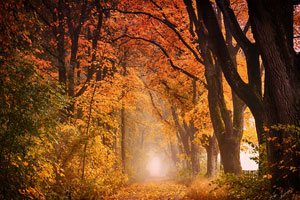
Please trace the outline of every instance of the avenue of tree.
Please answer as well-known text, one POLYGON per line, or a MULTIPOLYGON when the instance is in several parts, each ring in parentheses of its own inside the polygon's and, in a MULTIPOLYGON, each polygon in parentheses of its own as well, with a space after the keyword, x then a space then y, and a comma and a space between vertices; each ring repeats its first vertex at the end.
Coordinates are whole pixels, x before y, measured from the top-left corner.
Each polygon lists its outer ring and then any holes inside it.
POLYGON ((149 152, 158 156, 162 151, 166 163, 175 173, 185 170, 193 177, 202 174, 212 178, 221 170, 238 176, 242 174, 240 155, 243 138, 257 145, 259 149, 259 174, 268 178, 274 192, 293 190, 300 193, 300 97, 300 5, 298 0, 182 0, 178 1, 156 0, 120 0, 85 0, 81 1, 53 0, 14 0, 0 2, 1 43, 0 52, 1 61, 0 76, 1 92, 0 127, 0 183, 7 183, 0 186, 0 199, 31 198, 39 199, 74 198, 90 199, 110 194, 129 181, 133 182, 147 175, 146 161, 150 156, 149 152), (217 161, 220 153, 220 165, 217 161))

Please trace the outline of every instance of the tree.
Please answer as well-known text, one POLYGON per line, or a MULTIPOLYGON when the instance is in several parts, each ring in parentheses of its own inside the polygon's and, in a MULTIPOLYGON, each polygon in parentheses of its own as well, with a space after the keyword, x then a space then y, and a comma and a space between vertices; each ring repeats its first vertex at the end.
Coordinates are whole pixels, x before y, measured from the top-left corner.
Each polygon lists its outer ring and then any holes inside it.
POLYGON ((39 25, 32 15, 28 15, 25 9, 22 1, 0 2, 1 12, 1 33, 0 37, 1 43, 0 53, 1 57, 0 72, 1 70, 0 81, 1 86, 0 93, 1 98, 0 119, 0 141, 1 145, 0 154, 0 177, 1 181, 0 194, 0 199, 9 199, 38 198, 37 191, 39 191, 37 184, 41 179, 49 181, 50 179, 46 178, 44 179, 39 176, 39 169, 43 168, 49 162, 46 158, 42 160, 40 151, 34 151, 40 144, 43 138, 53 137, 53 130, 59 121, 57 114, 57 110, 63 108, 67 102, 67 98, 59 93, 60 91, 53 81, 47 79, 46 75, 42 73, 43 67, 47 67, 48 63, 39 58, 39 52, 38 45, 31 36, 39 29, 39 25))
MULTIPOLYGON (((294 133, 288 129, 282 130, 272 128, 272 126, 279 124, 294 126, 299 126, 299 72, 298 68, 299 64, 299 55, 293 50, 293 1, 284 2, 278 1, 274 2, 264 1, 247 1, 249 10, 249 15, 255 40, 260 52, 265 69, 265 87, 264 96, 251 88, 251 84, 244 83, 235 69, 234 64, 230 56, 213 10, 212 4, 208 1, 201 1, 199 5, 203 20, 213 46, 213 51, 220 63, 226 79, 232 88, 244 102, 248 105, 254 116, 257 123, 260 123, 267 127, 267 148, 268 160, 271 164, 269 169, 272 177, 271 181, 273 185, 287 189, 291 187, 299 192, 299 186, 296 181, 299 180, 299 170, 291 171, 290 169, 299 165, 299 157, 292 153, 285 153, 292 145, 296 145, 295 152, 298 152, 298 145, 297 141, 286 144, 285 141, 292 137, 295 137, 294 133), (279 167, 280 162, 284 163, 285 167, 279 167), (276 140, 268 139, 276 137, 276 140), (276 18, 276 26, 274 21, 276 18)), ((263 133, 258 131, 262 135, 263 133)))
POLYGON ((217 175, 217 167, 218 153, 218 149, 217 140, 215 134, 214 134, 210 136, 204 135, 203 136, 204 140, 203 143, 207 153, 207 174, 206 174, 208 178, 213 177, 216 173, 217 175))
MULTIPOLYGON (((206 77, 209 103, 211 111, 211 116, 214 127, 219 143, 221 154, 226 162, 224 168, 225 172, 229 172, 238 174, 241 173, 241 168, 239 158, 239 150, 243 127, 243 114, 245 107, 242 101, 239 100, 235 94, 233 98, 235 103, 234 104, 233 121, 231 112, 227 108, 224 98, 222 80, 222 73, 220 69, 221 62, 220 64, 211 53, 211 46, 210 42, 206 36, 206 31, 201 23, 202 19, 201 15, 197 16, 197 12, 193 5, 192 1, 177 2, 173 4, 161 4, 172 9, 167 9, 167 12, 164 12, 164 7, 153 1, 149 2, 149 6, 144 9, 138 7, 137 9, 141 9, 143 11, 129 11, 119 10, 121 13, 132 14, 151 17, 152 26, 147 28, 152 31, 150 36, 153 40, 142 38, 142 39, 156 45, 162 50, 169 60, 172 67, 174 68, 173 58, 175 59, 177 55, 168 55, 166 48, 171 52, 177 51, 179 55, 183 53, 189 52, 194 58, 198 62, 198 66, 204 66, 206 71, 205 75, 206 77), (189 24, 177 24, 170 20, 178 20, 178 18, 188 19, 189 24), (150 6, 161 11, 153 12, 149 11, 150 6), (157 27, 169 34, 168 36, 159 31, 157 27), (186 15, 183 9, 185 5, 187 13, 186 15), (164 46, 158 43, 154 40, 159 40, 164 46), (174 41, 174 36, 179 39, 175 40, 174 41), (155 36, 158 32, 158 36, 156 38, 155 36), (172 35, 172 39, 169 35, 172 35), (222 134, 226 132, 228 134, 222 134)), ((199 80, 197 77, 192 75, 185 70, 179 67, 179 71, 183 72, 193 78, 199 80)), ((238 46, 232 54, 234 58, 238 48, 238 46)), ((228 44, 230 44, 231 35, 228 39, 228 44)), ((199 4, 197 2, 197 9, 199 4)))

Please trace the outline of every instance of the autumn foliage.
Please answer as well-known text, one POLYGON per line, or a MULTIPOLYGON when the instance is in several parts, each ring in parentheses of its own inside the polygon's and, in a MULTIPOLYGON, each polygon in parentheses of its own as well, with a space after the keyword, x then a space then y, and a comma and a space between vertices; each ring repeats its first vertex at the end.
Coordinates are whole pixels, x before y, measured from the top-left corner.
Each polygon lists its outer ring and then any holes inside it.
POLYGON ((117 199, 144 198, 153 199, 176 198, 213 199, 230 197, 235 198, 296 198, 299 191, 299 91, 299 2, 290 0, 285 4, 279 1, 256 0, 175 1, 157 0, 107 1, 97 0, 71 1, 63 0, 13 0, 0 2, 0 183, 0 199, 96 199, 100 198, 117 199), (259 167, 258 172, 253 175, 245 175, 241 167, 240 150, 246 151, 257 150, 255 159, 259 167), (162 176, 170 178, 171 182, 146 183, 151 173, 146 165, 154 157, 159 158, 164 165, 160 168, 162 176), (199 177, 215 178, 221 173, 225 174, 216 179, 212 186, 208 186, 208 181, 199 177), (213 186, 222 188, 213 192, 213 186), (262 190, 260 195, 256 193, 257 188, 262 190), (241 191, 240 185, 246 185, 241 191))

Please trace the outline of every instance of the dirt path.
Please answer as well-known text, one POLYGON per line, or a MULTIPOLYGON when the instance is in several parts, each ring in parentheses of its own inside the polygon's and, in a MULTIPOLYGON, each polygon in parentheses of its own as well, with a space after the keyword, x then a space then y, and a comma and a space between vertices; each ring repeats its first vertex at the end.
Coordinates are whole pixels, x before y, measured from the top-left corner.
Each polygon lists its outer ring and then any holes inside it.
POLYGON ((141 182, 133 184, 120 190, 118 193, 110 197, 106 198, 106 200, 190 200, 190 199, 186 197, 186 192, 187 188, 185 186, 172 182, 165 178, 161 177, 153 177, 145 180, 141 182))

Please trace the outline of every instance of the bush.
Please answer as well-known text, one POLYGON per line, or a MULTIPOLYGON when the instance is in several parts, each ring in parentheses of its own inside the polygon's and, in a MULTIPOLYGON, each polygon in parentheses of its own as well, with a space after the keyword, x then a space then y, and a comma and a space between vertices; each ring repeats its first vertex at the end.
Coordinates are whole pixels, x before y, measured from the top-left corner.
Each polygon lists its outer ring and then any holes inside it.
POLYGON ((221 188, 225 190, 227 194, 227 198, 232 199, 241 199, 258 200, 256 199, 262 200, 267 199, 269 200, 274 199, 280 199, 284 200, 291 199, 299 199, 300 196, 295 193, 292 189, 285 191, 272 185, 271 184, 270 180, 272 177, 268 172, 268 168, 266 154, 266 149, 265 145, 258 147, 258 145, 248 141, 246 141, 250 147, 251 146, 254 154, 259 155, 258 152, 260 151, 260 156, 250 158, 260 165, 260 170, 256 173, 245 173, 241 174, 243 175, 237 176, 233 174, 222 174, 215 180, 213 182, 216 186, 214 190, 217 190, 221 188))
POLYGON ((213 181, 217 186, 214 190, 221 188, 222 188, 227 191, 227 195, 229 199, 249 199, 253 200, 258 199, 268 199, 269 196, 270 198, 270 182, 267 176, 263 177, 262 177, 255 173, 245 173, 240 176, 236 176, 232 174, 224 174, 220 176, 220 177, 213 181))
POLYGON ((239 199, 246 200, 293 200, 300 199, 300 195, 296 193, 291 189, 287 191, 282 191, 278 188, 279 193, 272 192, 271 188, 270 179, 270 175, 261 175, 254 173, 248 173, 238 176, 231 174, 225 174, 221 175, 218 179, 214 180, 213 182, 216 186, 213 191, 219 190, 221 188, 226 191, 226 195, 228 199, 237 200, 241 200, 239 199))
POLYGON ((21 199, 34 196, 39 192, 36 186, 38 170, 45 164, 40 160, 39 147, 39 142, 42 137, 51 137, 53 127, 57 125, 59 118, 57 114, 57 110, 61 109, 68 99, 58 93, 51 82, 44 79, 37 73, 36 67, 32 61, 23 59, 28 54, 14 51, 13 55, 6 62, 0 63, 0 106, 0 144, 1 148, 0 155, 0 199, 21 199), (32 150, 36 148, 37 152, 32 150))
POLYGON ((187 195, 190 198, 196 200, 218 200, 227 199, 227 195, 224 190, 225 189, 219 188, 221 189, 215 189, 216 185, 212 184, 210 180, 206 178, 200 177, 193 182, 189 188, 187 195))

